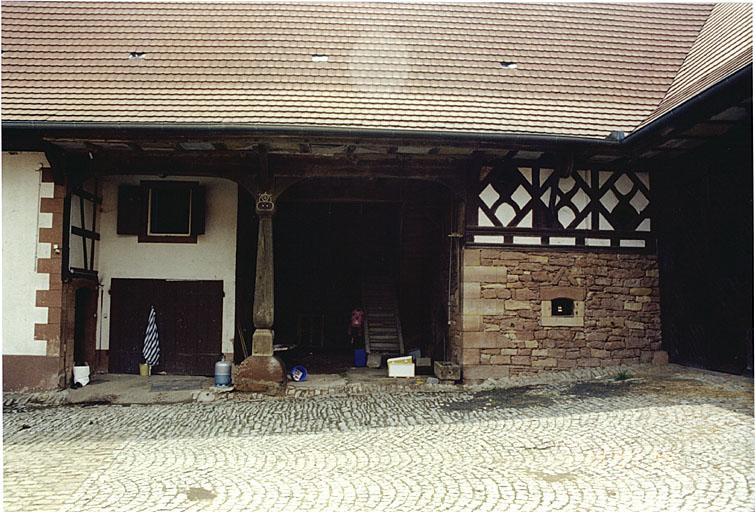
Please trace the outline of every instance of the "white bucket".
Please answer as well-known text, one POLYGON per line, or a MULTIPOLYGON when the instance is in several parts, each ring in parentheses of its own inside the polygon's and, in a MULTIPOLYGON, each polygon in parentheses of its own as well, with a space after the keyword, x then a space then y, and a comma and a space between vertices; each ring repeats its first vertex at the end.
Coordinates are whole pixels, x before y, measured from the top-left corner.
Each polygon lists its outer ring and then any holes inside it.
POLYGON ((78 383, 84 386, 88 384, 90 380, 89 378, 90 374, 90 369, 88 365, 82 366, 73 366, 73 379, 74 383, 78 383))

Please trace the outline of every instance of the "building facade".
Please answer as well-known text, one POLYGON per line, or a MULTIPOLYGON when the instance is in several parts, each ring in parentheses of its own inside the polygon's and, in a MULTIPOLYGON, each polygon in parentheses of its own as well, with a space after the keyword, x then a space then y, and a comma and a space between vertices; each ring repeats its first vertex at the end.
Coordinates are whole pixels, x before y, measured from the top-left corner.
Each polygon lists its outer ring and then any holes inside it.
POLYGON ((443 6, 442 15, 429 6, 350 4, 337 13, 319 5, 166 4, 169 14, 146 4, 137 7, 144 18, 168 16, 149 47, 115 29, 128 25, 123 12, 108 3, 52 6, 4 3, 3 184, 3 369, 5 390, 48 388, 69 385, 72 365, 86 363, 96 372, 137 373, 148 312, 154 307, 161 339, 161 372, 208 375, 221 354, 238 365, 241 388, 262 390, 286 382, 274 344, 301 346, 325 356, 350 348, 345 332, 350 311, 357 305, 367 310, 367 350, 389 354, 417 349, 436 360, 460 364, 464 382, 578 368, 673 361, 736 372, 751 369, 752 319, 752 215, 751 7, 741 5, 668 7, 628 5, 560 6, 556 10, 511 4, 443 6), (43 45, 57 25, 71 36, 93 26, 92 45, 71 48, 92 70, 55 60, 43 45), (504 38, 494 44, 470 30, 482 22, 497 34, 510 31, 520 17, 545 26, 530 33, 531 47, 504 38), (348 19, 352 26, 325 47, 291 45, 290 34, 316 38, 348 19), (207 11, 215 12, 227 51, 209 49, 200 35, 207 11), (554 29, 564 58, 590 68, 576 76, 570 66, 552 59, 554 29), (571 37, 559 21, 571 17, 583 24, 583 39, 571 37), (431 27, 430 33, 397 35, 403 25, 431 27), (277 60, 257 53, 260 45, 274 49, 277 60), (199 63, 180 41, 195 42, 199 63), (602 33, 601 25, 624 35, 617 39, 602 33), (265 22, 272 16, 283 25, 279 32, 265 22), (33 31, 22 29, 30 17, 37 22, 33 31), (675 42, 659 47, 661 35, 675 42), (316 21, 302 28, 301 17, 316 21))

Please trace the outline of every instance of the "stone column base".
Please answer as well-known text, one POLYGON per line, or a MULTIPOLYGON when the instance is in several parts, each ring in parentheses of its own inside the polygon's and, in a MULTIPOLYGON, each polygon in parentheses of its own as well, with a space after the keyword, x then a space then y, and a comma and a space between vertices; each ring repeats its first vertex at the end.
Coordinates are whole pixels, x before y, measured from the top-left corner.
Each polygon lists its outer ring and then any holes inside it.
POLYGON ((248 356, 236 369, 233 381, 234 389, 238 391, 275 394, 285 389, 287 381, 285 366, 279 359, 274 356, 248 356))
POLYGON ((252 356, 274 356, 273 343, 273 333, 271 329, 256 328, 253 334, 252 341, 252 356))

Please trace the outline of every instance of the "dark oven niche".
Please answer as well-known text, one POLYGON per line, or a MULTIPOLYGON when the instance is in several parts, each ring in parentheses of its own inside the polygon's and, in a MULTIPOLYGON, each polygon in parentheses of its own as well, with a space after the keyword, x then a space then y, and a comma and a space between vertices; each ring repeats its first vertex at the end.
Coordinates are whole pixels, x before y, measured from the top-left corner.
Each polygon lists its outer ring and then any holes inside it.
POLYGON ((569 298, 565 298, 556 298, 551 301, 551 317, 573 317, 575 309, 575 301, 569 298))
POLYGON ((541 305, 541 326, 567 326, 580 327, 584 326, 585 304, 586 293, 585 289, 570 287, 543 287, 540 291, 542 300, 541 305))

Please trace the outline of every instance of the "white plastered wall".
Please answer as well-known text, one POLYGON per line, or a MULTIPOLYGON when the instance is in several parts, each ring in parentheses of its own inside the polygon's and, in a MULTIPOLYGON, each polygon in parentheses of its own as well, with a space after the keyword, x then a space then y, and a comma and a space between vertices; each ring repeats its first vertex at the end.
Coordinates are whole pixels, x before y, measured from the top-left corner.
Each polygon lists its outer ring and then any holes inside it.
POLYGON ((51 250, 50 243, 38 244, 39 228, 52 227, 52 213, 39 213, 41 197, 53 197, 54 187, 52 183, 41 183, 41 169, 49 166, 44 153, 32 152, 11 153, 3 151, 2 158, 2 338, 3 354, 46 356, 46 341, 34 340, 34 323, 47 323, 47 308, 36 307, 36 290, 49 290, 49 274, 37 274, 37 258, 49 258, 51 250))
POLYGON ((196 244, 170 243, 138 243, 138 236, 116 234, 118 184, 138 184, 140 180, 157 180, 156 176, 114 176, 100 179, 103 200, 97 226, 101 237, 97 247, 99 279, 104 291, 101 295, 102 308, 97 327, 97 349, 105 350, 109 348, 110 297, 108 293, 112 278, 222 280, 224 289, 222 332, 222 352, 232 354, 235 329, 235 283, 237 204, 237 184, 224 179, 170 177, 170 181, 197 181, 206 187, 206 234, 199 235, 196 244))

